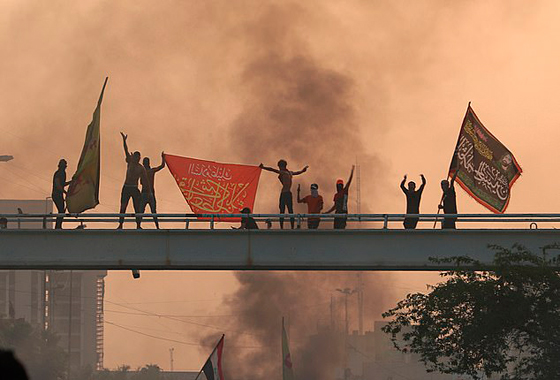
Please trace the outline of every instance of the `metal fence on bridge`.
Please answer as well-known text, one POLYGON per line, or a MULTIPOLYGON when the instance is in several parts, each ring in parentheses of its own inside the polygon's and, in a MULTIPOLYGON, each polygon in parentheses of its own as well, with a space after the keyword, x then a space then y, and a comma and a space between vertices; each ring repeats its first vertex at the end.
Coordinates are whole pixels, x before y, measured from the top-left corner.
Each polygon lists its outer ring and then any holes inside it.
POLYGON ((57 217, 64 217, 65 225, 71 228, 106 229, 114 228, 111 224, 118 223, 121 216, 128 225, 136 225, 136 218, 141 217, 144 225, 153 226, 153 218, 157 217, 163 229, 213 229, 222 227, 221 222, 226 229, 231 224, 239 223, 241 217, 252 217, 259 225, 259 229, 278 229, 280 220, 284 220, 284 226, 290 229, 290 219, 294 218, 296 228, 303 229, 307 228, 306 222, 309 218, 321 220, 320 229, 332 228, 335 218, 346 218, 348 223, 348 229, 402 229, 405 218, 418 218, 418 229, 428 229, 439 228, 445 218, 453 218, 459 223, 461 229, 534 229, 539 228, 554 229, 556 224, 560 224, 560 214, 523 213, 513 214, 402 214, 199 214, 185 213, 131 214, 103 213, 57 214, 0 214, 0 219, 5 218, 8 223, 8 228, 35 228, 39 225, 46 229, 50 229, 57 217), (238 221, 231 221, 232 217, 238 221))

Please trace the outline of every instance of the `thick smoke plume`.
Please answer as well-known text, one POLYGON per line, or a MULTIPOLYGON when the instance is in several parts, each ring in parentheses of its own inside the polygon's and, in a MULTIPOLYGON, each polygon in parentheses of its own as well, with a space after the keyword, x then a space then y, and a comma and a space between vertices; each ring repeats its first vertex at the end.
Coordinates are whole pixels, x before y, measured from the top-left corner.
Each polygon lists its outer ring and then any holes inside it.
MULTIPOLYGON (((265 7, 262 13, 250 26, 246 39, 248 43, 247 53, 249 58, 242 74, 243 108, 231 127, 230 134, 232 150, 237 149, 244 162, 261 162, 274 167, 279 159, 287 159, 290 170, 298 170, 305 165, 310 165, 310 170, 300 177, 294 179, 294 183, 303 183, 302 194, 307 194, 311 183, 317 182, 329 208, 337 178, 347 179, 352 165, 358 160, 370 177, 379 170, 379 163, 371 156, 366 154, 355 112, 355 79, 346 73, 331 68, 311 55, 307 43, 298 32, 301 15, 309 10, 292 5, 265 7)), ((267 197, 268 202, 265 211, 276 212, 274 198, 267 197)), ((367 188, 366 192, 370 198, 374 195, 372 189, 367 188)), ((277 192, 266 187, 266 192, 277 192)), ((271 182, 264 179, 265 187, 271 182)))
MULTIPOLYGON (((232 315, 226 323, 229 327, 225 329, 226 341, 224 364, 227 373, 225 378, 251 380, 279 378, 281 374, 281 319, 285 316, 295 371, 297 379, 333 379, 337 368, 344 368, 344 345, 343 332, 345 328, 344 307, 344 298, 335 289, 357 289, 359 282, 358 273, 338 272, 243 272, 237 274, 241 289, 225 301, 232 315), (331 310, 331 294, 333 299, 331 310)), ((375 320, 379 320, 381 312, 385 309, 393 296, 388 289, 390 278, 385 274, 363 274, 364 302, 364 328, 371 331, 375 320)), ((356 330, 358 318, 357 295, 350 295, 348 301, 350 330, 356 330)), ((214 343, 220 335, 208 335, 201 340, 207 345, 214 343)))
MULTIPOLYGON (((310 54, 306 43, 297 32, 299 15, 307 10, 293 5, 281 6, 264 7, 262 14, 247 28, 248 58, 242 73, 243 106, 239 115, 230 128, 231 151, 237 150, 243 162, 261 162, 274 167, 278 158, 286 159, 291 170, 298 170, 305 165, 310 165, 310 170, 294 181, 306 185, 302 190, 306 194, 309 183, 317 182, 329 207, 335 181, 340 177, 346 178, 358 158, 369 173, 375 170, 374 158, 366 155, 355 113, 355 79, 347 74, 328 67, 310 54)), ((225 358, 227 378, 252 380, 278 378, 281 374, 281 318, 286 317, 291 338, 292 352, 297 377, 301 379, 332 379, 337 368, 343 368, 344 341, 340 324, 341 310, 339 302, 330 305, 330 297, 336 288, 355 288, 358 283, 356 273, 263 273, 243 272, 236 275, 241 287, 227 302, 232 314, 225 358)), ((367 326, 371 329, 373 320, 379 318, 386 293, 382 288, 387 277, 370 276, 365 290, 369 298, 367 326)), ((266 206, 262 211, 275 212, 275 201, 278 190, 276 180, 264 177, 266 206)), ((216 335, 203 337, 205 345, 215 341, 216 335)), ((356 307, 351 307, 350 314, 356 322, 356 307)))

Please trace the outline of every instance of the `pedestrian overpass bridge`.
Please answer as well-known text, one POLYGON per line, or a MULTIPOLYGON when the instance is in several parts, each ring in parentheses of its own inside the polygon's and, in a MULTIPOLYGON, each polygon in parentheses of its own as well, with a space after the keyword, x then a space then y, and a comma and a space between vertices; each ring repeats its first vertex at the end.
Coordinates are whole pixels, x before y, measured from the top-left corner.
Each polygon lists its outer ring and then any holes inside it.
MULTIPOLYGON (((56 214, 0 215, 8 219, 8 229, 0 229, 0 269, 120 270, 131 269, 154 270, 446 270, 451 266, 430 262, 430 257, 468 256, 490 265, 494 252, 488 245, 511 247, 515 244, 523 245, 535 253, 543 253, 551 256, 560 254, 560 232, 553 227, 560 224, 560 214, 519 214, 499 215, 475 214, 457 215, 458 230, 440 230, 441 215, 420 215, 420 222, 417 230, 402 230, 402 221, 406 215, 372 214, 349 215, 348 230, 332 230, 333 215, 321 215, 321 230, 307 230, 305 220, 309 215, 293 215, 301 229, 276 229, 279 214, 254 215, 261 230, 233 230, 230 223, 221 223, 217 215, 171 214, 157 214, 163 229, 115 229, 119 214, 95 214, 65 215, 65 230, 52 230, 51 226, 56 214), (43 228, 24 228, 33 223, 42 223, 43 228), (276 228, 265 228, 271 224, 276 228)), ((127 223, 124 227, 135 228, 134 215, 126 214, 127 223)), ((144 214, 143 225, 151 228, 153 214, 144 214)), ((289 216, 284 223, 289 227, 289 216)))

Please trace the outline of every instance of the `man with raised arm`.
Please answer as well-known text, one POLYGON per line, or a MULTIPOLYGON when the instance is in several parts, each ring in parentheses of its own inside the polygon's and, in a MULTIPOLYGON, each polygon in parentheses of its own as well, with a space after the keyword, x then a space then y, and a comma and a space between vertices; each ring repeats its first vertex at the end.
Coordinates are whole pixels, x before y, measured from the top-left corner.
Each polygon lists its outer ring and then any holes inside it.
MULTIPOLYGON (((121 192, 120 209, 120 214, 125 214, 130 198, 132 198, 135 213, 140 213, 141 199, 141 194, 138 188, 138 183, 141 178, 144 183, 150 183, 147 177, 145 168, 140 163, 140 159, 141 157, 140 152, 137 151, 132 154, 129 152, 127 144, 127 135, 121 132, 126 159, 127 167, 125 182, 121 192)), ((119 224, 118 229, 122 229, 124 221, 124 217, 122 215, 119 219, 119 224)), ((141 229, 141 221, 139 217, 136 218, 137 228, 141 229)))
MULTIPOLYGON (((297 203, 306 203, 308 207, 307 214, 320 214, 323 207, 323 200, 322 196, 318 192, 318 185, 314 183, 310 187, 311 194, 304 197, 305 198, 300 198, 300 186, 298 183, 297 192, 297 203)), ((307 225, 308 223, 308 229, 317 229, 320 223, 320 219, 311 217, 312 218, 308 218, 307 225)))
MULTIPOLYGON (((162 170, 165 166, 164 152, 161 153, 162 161, 161 165, 154 167, 150 167, 150 160, 148 157, 144 157, 143 162, 143 166, 146 172, 147 182, 141 178, 142 189, 141 196, 141 202, 140 213, 144 213, 147 205, 149 205, 151 210, 152 215, 157 213, 156 209, 155 186, 155 175, 158 171, 162 170)), ((160 225, 156 216, 154 216, 154 222, 158 230, 160 225)))
MULTIPOLYGON (((422 193, 426 183, 425 177, 422 173, 420 176, 423 183, 417 191, 415 182, 411 181, 408 184, 408 188, 405 187, 405 183, 407 179, 407 175, 405 175, 400 185, 401 190, 402 190, 406 197, 407 203, 406 214, 420 214, 419 209, 422 193)), ((419 218, 417 217, 406 217, 403 224, 405 229, 415 229, 417 225, 419 218)))
MULTIPOLYGON (((353 164, 349 178, 345 186, 343 179, 338 179, 336 183, 336 188, 337 192, 334 196, 334 204, 325 214, 332 213, 330 212, 335 211, 335 214, 348 214, 348 201, 349 187, 352 181, 355 166, 353 164)), ((334 223, 334 229, 345 229, 347 222, 347 216, 335 216, 334 223)))
MULTIPOLYGON (((58 170, 54 173, 53 178, 53 184, 51 196, 54 203, 57 209, 57 214, 64 214, 66 209, 65 204, 65 199, 64 194, 66 194, 65 187, 69 185, 70 181, 66 182, 66 173, 67 163, 65 159, 61 159, 58 164, 58 170)), ((55 229, 62 229, 63 217, 60 216, 56 218, 55 229)))
MULTIPOLYGON (((441 181, 441 187, 443 192, 442 199, 442 204, 438 204, 438 209, 443 209, 444 214, 457 214, 456 191, 455 193, 454 183, 459 170, 456 170, 451 180, 452 181, 444 180, 441 181)), ((445 217, 442 224, 442 229, 455 229, 456 227, 455 223, 457 218, 455 217, 445 217)))
MULTIPOLYGON (((278 161, 278 169, 264 166, 261 162, 259 166, 261 169, 273 172, 278 174, 278 178, 282 185, 279 201, 279 209, 281 214, 284 214, 287 207, 289 213, 293 215, 293 198, 291 190, 293 175, 299 175, 307 171, 309 166, 305 166, 302 170, 293 172, 288 170, 286 160, 282 159, 278 161)), ((295 220, 293 216, 290 219, 291 228, 294 229, 295 225, 295 220)), ((284 218, 280 218, 280 228, 283 228, 284 218)))

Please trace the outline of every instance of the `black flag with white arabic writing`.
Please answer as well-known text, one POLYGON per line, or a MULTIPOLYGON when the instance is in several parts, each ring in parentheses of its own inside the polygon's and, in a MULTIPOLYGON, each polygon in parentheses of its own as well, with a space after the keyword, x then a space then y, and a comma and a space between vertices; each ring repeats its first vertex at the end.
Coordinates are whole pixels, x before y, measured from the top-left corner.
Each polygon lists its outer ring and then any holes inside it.
POLYGON ((509 204, 512 186, 521 174, 522 170, 512 153, 495 137, 487 130, 478 118, 469 104, 465 117, 463 121, 456 148, 449 173, 450 177, 458 170, 456 180, 465 191, 477 201, 495 213, 503 213, 509 204))

